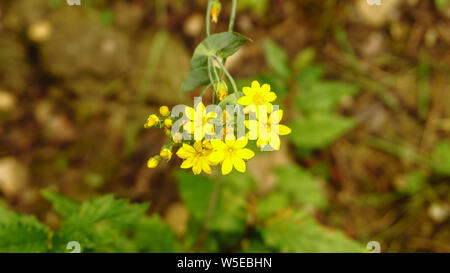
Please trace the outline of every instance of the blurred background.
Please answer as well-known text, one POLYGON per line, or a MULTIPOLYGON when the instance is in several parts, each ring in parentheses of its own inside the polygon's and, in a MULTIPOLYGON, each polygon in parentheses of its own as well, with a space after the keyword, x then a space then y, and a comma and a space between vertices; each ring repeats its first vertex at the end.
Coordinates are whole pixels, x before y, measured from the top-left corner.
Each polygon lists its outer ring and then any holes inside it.
MULTIPOLYGON (((271 84, 285 110, 284 123, 290 125, 294 132, 284 139, 280 152, 260 153, 248 163, 248 174, 257 186, 245 194, 244 206, 249 225, 255 200, 265 197, 269 207, 281 206, 289 194, 298 209, 305 211, 330 229, 338 229, 359 242, 380 241, 383 252, 450 252, 450 49, 450 0, 382 0, 380 6, 369 5, 366 0, 341 1, 335 0, 239 0, 235 30, 253 39, 226 63, 239 86, 245 86, 255 79, 271 84)), ((81 1, 81 6, 70 6, 63 0, 2 0, 0 4, 0 202, 16 211, 35 215, 50 227, 58 228, 59 218, 39 192, 46 187, 78 201, 109 193, 138 202, 151 201, 150 213, 157 213, 180 239, 185 234, 190 213, 179 191, 179 158, 150 170, 145 163, 168 140, 160 130, 146 130, 143 126, 149 114, 156 112, 160 105, 192 104, 194 95, 202 91, 180 94, 180 87, 189 70, 190 58, 196 45, 204 39, 206 0, 113 0, 81 1)), ((222 1, 223 8, 218 24, 212 24, 212 32, 227 31, 231 1, 222 1)), ((190 183, 205 183, 199 180, 191 179, 190 183)), ((238 184, 242 178, 232 176, 238 184)))

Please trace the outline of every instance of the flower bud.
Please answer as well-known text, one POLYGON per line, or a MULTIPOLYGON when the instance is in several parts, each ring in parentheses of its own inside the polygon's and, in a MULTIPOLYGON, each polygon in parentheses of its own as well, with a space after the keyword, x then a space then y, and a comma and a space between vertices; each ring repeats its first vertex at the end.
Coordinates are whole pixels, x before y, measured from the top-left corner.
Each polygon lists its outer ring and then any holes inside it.
POLYGON ((170 113, 169 108, 166 106, 161 106, 159 109, 160 114, 163 116, 168 116, 170 113))
POLYGON ((172 136, 173 141, 176 143, 181 143, 182 139, 182 134, 178 132, 176 133, 172 136))
POLYGON ((164 124, 167 128, 171 128, 173 124, 173 123, 172 119, 168 118, 164 120, 164 124))
POLYGON ((158 116, 154 114, 150 115, 148 119, 146 124, 145 125, 146 128, 150 128, 156 126, 158 124, 159 120, 158 116))
POLYGON ((169 149, 167 148, 165 148, 160 151, 160 155, 163 159, 168 160, 170 160, 172 156, 172 151, 169 149))
POLYGON ((147 167, 150 168, 156 168, 158 166, 159 162, 159 158, 155 156, 155 157, 150 158, 147 163, 147 167))
POLYGON ((211 7, 210 14, 212 18, 212 22, 217 23, 218 21, 218 17, 221 11, 221 4, 219 0, 214 0, 211 7))

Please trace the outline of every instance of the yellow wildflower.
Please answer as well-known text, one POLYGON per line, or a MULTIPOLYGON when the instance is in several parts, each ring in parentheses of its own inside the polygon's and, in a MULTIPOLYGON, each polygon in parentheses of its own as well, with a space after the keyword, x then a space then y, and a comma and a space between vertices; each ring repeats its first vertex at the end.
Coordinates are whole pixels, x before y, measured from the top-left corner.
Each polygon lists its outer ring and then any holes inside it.
MULTIPOLYGON (((261 106, 266 106, 267 111, 271 110, 272 106, 271 102, 275 101, 277 97, 275 93, 271 91, 270 85, 266 84, 260 85, 258 81, 253 81, 250 87, 244 87, 243 90, 244 96, 238 99, 238 103, 244 106, 254 106, 250 108, 257 107, 256 110, 261 106)), ((256 109, 252 109, 253 112, 256 109)), ((246 107, 247 109, 250 107, 246 107)))
POLYGON ((183 137, 181 133, 178 132, 176 133, 172 136, 173 141, 176 143, 181 143, 183 137))
POLYGON ((184 160, 180 167, 183 169, 187 169, 192 168, 193 173, 196 175, 200 174, 202 171, 208 174, 211 174, 211 169, 210 165, 214 165, 208 158, 208 157, 212 150, 208 149, 203 145, 201 141, 196 141, 193 146, 184 143, 181 148, 179 148, 177 152, 177 156, 184 160))
POLYGON ((163 116, 168 116, 170 113, 169 108, 166 106, 161 106, 159 109, 160 114, 163 116))
POLYGON ((255 134, 258 138, 257 143, 256 143, 258 147, 262 147, 268 144, 275 150, 280 150, 280 140, 279 135, 286 135, 291 133, 291 129, 287 126, 279 123, 282 119, 283 115, 283 110, 277 110, 272 112, 266 120, 260 120, 256 121, 254 120, 246 121, 246 127, 250 129, 249 135, 251 139, 255 134), (274 127, 279 127, 275 130, 274 127))
POLYGON ((170 160, 172 156, 172 151, 170 150, 171 149, 165 148, 161 150, 160 153, 161 158, 162 158, 166 160, 170 160))
POLYGON ((224 141, 215 139, 211 140, 211 143, 214 150, 209 156, 210 161, 214 163, 222 163, 221 170, 224 176, 232 171, 233 167, 240 172, 245 172, 246 170, 245 160, 249 160, 255 155, 254 152, 247 148, 245 148, 248 142, 247 138, 242 138, 237 140, 233 139, 224 141))
POLYGON ((205 134, 210 134, 210 135, 214 134, 214 125, 208 122, 212 119, 217 117, 217 113, 213 112, 206 113, 206 109, 203 103, 201 102, 197 104, 195 110, 191 107, 186 107, 185 112, 186 116, 191 120, 186 122, 182 127, 189 132, 194 134, 194 140, 200 140, 204 138, 205 134))

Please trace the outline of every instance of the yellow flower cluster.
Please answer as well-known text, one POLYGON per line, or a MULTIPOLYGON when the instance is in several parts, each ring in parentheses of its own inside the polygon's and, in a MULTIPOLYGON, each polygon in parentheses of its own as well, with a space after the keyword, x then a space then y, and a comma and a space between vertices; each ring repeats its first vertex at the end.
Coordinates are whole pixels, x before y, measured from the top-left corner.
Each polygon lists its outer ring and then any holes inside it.
POLYGON ((176 120, 169 117, 170 111, 165 105, 160 108, 160 116, 153 114, 149 116, 145 127, 157 127, 163 129, 170 137, 170 142, 161 149, 160 154, 149 159, 148 168, 156 168, 162 159, 169 161, 172 157, 172 148, 179 147, 176 154, 182 161, 180 168, 185 169, 192 169, 193 174, 198 175, 203 172, 207 174, 212 174, 212 166, 220 166, 222 175, 226 175, 234 169, 240 172, 246 172, 246 162, 255 156, 254 152, 247 147, 249 140, 256 140, 256 144, 260 149, 267 146, 275 150, 280 150, 280 140, 279 135, 286 135, 292 132, 286 125, 280 124, 284 113, 272 105, 277 97, 268 84, 261 85, 255 80, 250 87, 244 87, 242 96, 238 99, 237 104, 242 106, 245 113, 257 113, 256 117, 249 117, 245 122, 246 132, 244 136, 238 138, 234 132, 234 126, 229 125, 234 116, 225 110, 222 113, 223 131, 221 135, 224 140, 218 139, 207 140, 205 135, 214 135, 215 126, 210 121, 217 118, 217 114, 213 112, 206 113, 206 108, 202 102, 198 103, 195 108, 185 107, 184 114, 187 119, 181 123, 183 131, 194 136, 194 140, 185 140, 180 132, 171 133, 170 129, 176 120))

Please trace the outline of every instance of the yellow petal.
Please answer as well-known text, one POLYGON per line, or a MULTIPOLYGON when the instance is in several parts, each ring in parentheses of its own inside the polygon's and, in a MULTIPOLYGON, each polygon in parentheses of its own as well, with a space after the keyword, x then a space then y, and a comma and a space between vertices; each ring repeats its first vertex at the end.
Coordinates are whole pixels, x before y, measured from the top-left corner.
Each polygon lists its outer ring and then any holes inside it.
POLYGON ((246 171, 246 167, 245 163, 242 159, 238 157, 234 157, 233 160, 233 164, 236 170, 237 170, 242 173, 244 173, 246 171))
POLYGON ((243 89, 242 89, 244 94, 247 96, 251 96, 257 91, 249 87, 243 87, 243 89))
POLYGON ((269 84, 264 84, 261 86, 261 90, 264 92, 268 92, 266 93, 270 92, 270 88, 271 89, 269 84))
POLYGON ((240 149, 245 147, 246 145, 247 147, 248 140, 245 138, 241 138, 237 140, 236 139, 234 146, 235 148, 240 149))
POLYGON ((218 151, 214 152, 211 152, 213 153, 209 154, 208 159, 212 162, 218 163, 223 161, 225 156, 226 155, 222 152, 217 152, 218 151))
POLYGON ((280 139, 278 135, 277 134, 273 134, 272 136, 271 134, 270 141, 270 146, 276 150, 279 150, 280 148, 280 139))
POLYGON ((276 100, 277 96, 274 92, 269 92, 265 94, 265 98, 268 102, 272 102, 276 100))
POLYGON ((189 158, 184 161, 183 162, 180 167, 180 168, 185 169, 191 168, 193 165, 193 158, 191 158, 193 157, 189 158))
POLYGON ((202 162, 202 169, 205 173, 210 174, 211 174, 211 169, 206 159, 203 159, 202 162))
POLYGON ((227 158, 223 161, 221 169, 222 170, 222 174, 225 175, 231 172, 232 168, 233 168, 233 164, 231 160, 229 159, 231 158, 227 158))
POLYGON ((186 106, 185 109, 185 113, 187 117, 188 118, 193 121, 194 119, 194 109, 192 107, 186 106))
POLYGON ((244 96, 240 98, 239 97, 238 104, 244 105, 248 105, 252 104, 252 100, 250 96, 244 96))
POLYGON ((274 124, 274 123, 278 123, 282 120, 283 116, 283 110, 279 110, 272 112, 269 117, 269 123, 274 124))
POLYGON ((250 159, 255 155, 253 151, 247 148, 243 149, 241 149, 236 152, 237 156, 243 159, 248 160, 250 159))
POLYGON ((282 135, 287 135, 291 133, 292 132, 290 128, 289 127, 285 125, 279 124, 279 133, 277 134, 282 135))
POLYGON ((202 150, 202 145, 201 141, 196 141, 194 144, 194 148, 196 152, 201 152, 202 150))
POLYGON ((211 142, 211 144, 214 150, 223 150, 227 149, 227 147, 223 141, 221 140, 216 139, 212 139, 211 142))
POLYGON ((254 89, 259 90, 260 89, 260 85, 258 81, 257 82, 256 80, 251 83, 251 88, 254 89))
POLYGON ((194 164, 192 168, 194 174, 197 175, 201 173, 202 169, 202 165, 200 160, 196 160, 196 162, 194 162, 194 164))

